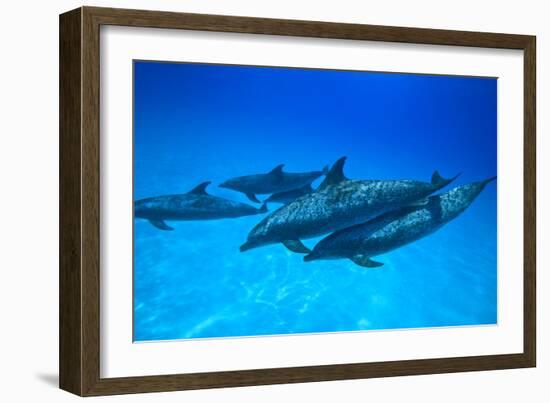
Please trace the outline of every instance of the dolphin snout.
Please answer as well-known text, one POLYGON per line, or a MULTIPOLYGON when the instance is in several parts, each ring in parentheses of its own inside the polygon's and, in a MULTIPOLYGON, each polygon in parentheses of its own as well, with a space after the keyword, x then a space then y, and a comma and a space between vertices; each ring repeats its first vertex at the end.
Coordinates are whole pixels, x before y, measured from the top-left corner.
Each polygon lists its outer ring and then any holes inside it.
POLYGON ((251 249, 255 248, 259 246, 257 243, 249 241, 246 242, 240 246, 240 251, 243 252, 244 252, 251 249))
POLYGON ((308 262, 316 260, 320 257, 319 254, 314 251, 308 254, 303 257, 304 262, 308 262))
POLYGON ((147 210, 141 203, 135 203, 134 208, 134 216, 137 218, 144 218, 145 214, 147 210))

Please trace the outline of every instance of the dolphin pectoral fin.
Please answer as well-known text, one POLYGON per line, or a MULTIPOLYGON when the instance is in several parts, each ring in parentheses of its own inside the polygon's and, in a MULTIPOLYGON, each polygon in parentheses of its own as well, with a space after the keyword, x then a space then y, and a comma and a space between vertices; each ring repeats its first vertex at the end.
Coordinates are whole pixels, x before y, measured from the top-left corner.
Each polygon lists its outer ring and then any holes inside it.
POLYGON ((149 220, 150 224, 157 228, 158 229, 162 230, 171 231, 175 229, 169 226, 162 220, 149 220))
POLYGON ((260 203, 262 202, 258 199, 257 198, 254 193, 245 193, 245 194, 249 200, 256 203, 260 203))
POLYGON ((287 240, 282 242, 285 247, 291 251, 297 253, 311 253, 311 250, 304 245, 300 240, 287 240))
POLYGON ((350 260, 351 260, 358 265, 363 267, 370 268, 378 267, 383 266, 383 263, 377 262, 370 259, 370 257, 363 255, 355 255, 350 258, 350 260))

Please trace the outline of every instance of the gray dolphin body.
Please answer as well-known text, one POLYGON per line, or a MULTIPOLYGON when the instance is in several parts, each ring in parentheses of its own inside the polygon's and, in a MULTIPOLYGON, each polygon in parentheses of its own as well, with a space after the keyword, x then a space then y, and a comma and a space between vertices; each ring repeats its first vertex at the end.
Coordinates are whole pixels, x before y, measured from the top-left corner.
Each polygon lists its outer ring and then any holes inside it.
POLYGON ((205 182, 200 184, 189 192, 184 194, 158 196, 139 200, 134 203, 134 213, 136 218, 140 218, 148 220, 152 225, 161 230, 172 230, 174 229, 166 224, 165 220, 183 221, 200 220, 210 220, 228 218, 234 218, 244 216, 260 214, 267 212, 267 208, 265 204, 259 209, 246 204, 218 197, 206 193, 206 187, 212 182, 205 182))
POLYGON ((327 166, 321 171, 317 171, 298 173, 283 172, 284 163, 276 167, 268 173, 262 174, 250 175, 233 178, 226 181, 218 186, 234 190, 244 193, 251 201, 259 203, 261 202, 256 198, 256 194, 268 194, 284 192, 299 188, 309 184, 329 171, 327 166))
POLYGON ((471 205, 487 184, 496 178, 491 178, 484 181, 476 182, 457 187, 443 194, 429 197, 425 206, 413 207, 407 207, 384 214, 368 222, 337 231, 321 240, 314 248, 312 252, 304 257, 304 261, 309 261, 323 259, 337 259, 346 258, 363 267, 378 267, 384 264, 371 260, 371 257, 386 253, 424 237, 436 231, 449 222, 457 217, 471 205))
POLYGON ((311 193, 314 191, 310 183, 305 186, 297 189, 295 189, 284 192, 275 193, 270 196, 264 200, 267 203, 278 203, 287 204, 297 199, 298 198, 311 193))
POLYGON ((282 243, 290 250, 299 253, 310 253, 300 240, 318 236, 364 222, 384 213, 413 203, 444 187, 454 179, 444 179, 435 171, 431 183, 411 180, 348 180, 343 173, 343 166, 346 158, 342 157, 334 164, 324 181, 315 192, 303 196, 273 212, 254 227, 248 236, 247 242, 239 249, 243 251, 268 244, 282 243))

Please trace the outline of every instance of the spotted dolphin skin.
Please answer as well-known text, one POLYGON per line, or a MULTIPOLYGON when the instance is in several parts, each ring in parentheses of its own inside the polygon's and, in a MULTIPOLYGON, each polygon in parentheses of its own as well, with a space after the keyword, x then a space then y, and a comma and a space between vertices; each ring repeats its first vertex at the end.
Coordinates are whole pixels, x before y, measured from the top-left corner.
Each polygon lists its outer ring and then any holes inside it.
POLYGON ((310 253, 300 240, 318 236, 364 222, 384 213, 416 202, 447 185, 454 179, 444 179, 435 171, 432 177, 431 183, 412 180, 349 180, 342 174, 346 157, 342 157, 333 166, 323 182, 315 192, 301 197, 275 211, 257 224, 248 235, 247 242, 240 247, 241 251, 275 243, 282 243, 291 251, 302 253, 310 253))
POLYGON ((234 190, 244 193, 252 202, 260 203, 256 196, 258 194, 268 194, 284 192, 300 188, 307 185, 328 172, 328 166, 321 171, 317 171, 298 173, 291 173, 283 171, 284 164, 280 164, 267 173, 243 176, 229 179, 218 186, 234 190))
POLYGON ((384 264, 371 260, 371 257, 386 253, 422 238, 436 231, 449 222, 457 217, 469 207, 489 182, 493 181, 495 177, 486 180, 457 187, 443 194, 429 197, 425 206, 407 207, 384 214, 368 222, 337 231, 321 240, 314 248, 312 252, 304 257, 304 262, 323 259, 337 259, 348 258, 358 265, 365 267, 378 267, 384 264))
POLYGON ((313 192, 313 187, 312 189, 311 184, 307 184, 306 186, 288 191, 285 192, 275 193, 270 196, 264 200, 267 203, 278 203, 287 204, 295 200, 300 197, 313 192))
POLYGON ((234 218, 244 216, 260 214, 267 212, 267 208, 265 204, 259 209, 253 207, 249 205, 211 195, 206 192, 206 187, 212 182, 203 182, 187 193, 183 194, 158 196, 139 200, 134 203, 134 213, 136 218, 140 218, 148 220, 152 225, 161 230, 174 230, 164 222, 167 220, 180 221, 203 220, 210 220, 228 218, 234 218))

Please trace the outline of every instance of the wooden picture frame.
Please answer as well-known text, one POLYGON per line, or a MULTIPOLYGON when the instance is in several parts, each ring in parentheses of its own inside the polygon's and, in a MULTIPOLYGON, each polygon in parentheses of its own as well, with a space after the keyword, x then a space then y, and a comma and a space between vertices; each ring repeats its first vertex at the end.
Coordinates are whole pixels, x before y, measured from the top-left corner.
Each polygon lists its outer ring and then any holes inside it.
POLYGON ((101 8, 83 7, 60 15, 60 307, 60 388, 81 396, 150 392, 350 379, 533 367, 536 362, 535 268, 536 264, 536 195, 535 80, 536 42, 534 36, 319 22, 101 8), (523 353, 497 355, 283 368, 116 378, 100 378, 100 368, 99 261, 100 229, 99 115, 100 29, 101 25, 110 25, 327 38, 524 50, 524 260, 523 353))

